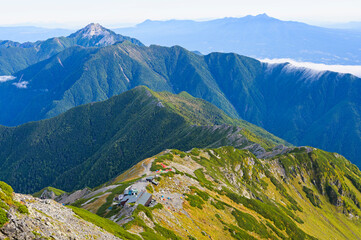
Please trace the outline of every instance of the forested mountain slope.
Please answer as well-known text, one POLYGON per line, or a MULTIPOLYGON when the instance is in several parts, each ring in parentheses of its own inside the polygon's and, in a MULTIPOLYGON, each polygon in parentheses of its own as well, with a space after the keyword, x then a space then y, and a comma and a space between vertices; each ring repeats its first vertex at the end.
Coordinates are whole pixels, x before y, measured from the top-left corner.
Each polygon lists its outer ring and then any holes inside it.
POLYGON ((144 158, 149 157, 167 148, 176 148, 184 150, 188 150, 194 147, 215 147, 227 145, 249 149, 256 154, 264 154, 276 145, 288 143, 247 122, 228 117, 224 112, 206 101, 194 98, 186 93, 175 95, 168 93, 156 93, 144 87, 138 87, 127 92, 103 102, 89 104, 71 109, 65 113, 51 119, 28 123, 17 127, 0 127, 0 178, 14 186, 15 191, 26 192, 34 192, 49 185, 69 191, 86 186, 94 187, 112 178, 144 158))
POLYGON ((361 90, 360 79, 352 75, 325 71, 321 72, 303 68, 294 67, 290 64, 270 64, 260 62, 254 59, 234 54, 211 53, 205 56, 195 54, 177 46, 170 48, 155 46, 145 47, 125 42, 101 48, 89 48, 73 47, 15 74, 16 79, 0 83, 0 123, 7 125, 16 125, 26 122, 55 116, 77 105, 104 100, 140 85, 145 85, 156 91, 169 91, 175 93, 185 91, 196 97, 202 98, 214 104, 234 118, 238 117, 262 127, 296 145, 310 145, 343 154, 357 164, 361 162, 359 158, 361 149, 357 147, 361 142, 359 119, 361 102, 358 94, 361 90))

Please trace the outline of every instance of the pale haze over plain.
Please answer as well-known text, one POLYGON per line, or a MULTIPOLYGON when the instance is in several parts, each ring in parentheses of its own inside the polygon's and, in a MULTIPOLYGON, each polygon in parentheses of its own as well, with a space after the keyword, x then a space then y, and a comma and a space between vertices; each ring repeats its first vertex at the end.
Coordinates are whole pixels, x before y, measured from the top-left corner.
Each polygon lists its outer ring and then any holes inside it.
POLYGON ((300 1, 280 0, 255 0, 251 1, 233 0, 224 0, 220 1, 212 0, 104 0, 100 1, 90 0, 61 0, 57 1, 49 0, 15 0, 11 1, 7 0, 0 0, 0 26, 17 25, 33 25, 47 27, 77 28, 91 22, 98 22, 109 27, 114 27, 124 25, 129 25, 139 23, 147 19, 157 20, 178 19, 185 19, 204 20, 227 17, 241 17, 247 15, 256 15, 262 13, 266 13, 271 16, 284 20, 293 20, 316 24, 317 23, 333 23, 338 22, 361 21, 361 0, 304 0, 300 1))

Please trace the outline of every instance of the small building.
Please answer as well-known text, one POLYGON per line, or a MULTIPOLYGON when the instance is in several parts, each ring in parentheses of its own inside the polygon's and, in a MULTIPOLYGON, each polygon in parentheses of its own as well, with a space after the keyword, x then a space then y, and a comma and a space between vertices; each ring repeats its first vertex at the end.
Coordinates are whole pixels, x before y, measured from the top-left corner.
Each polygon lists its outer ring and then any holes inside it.
POLYGON ((124 206, 126 203, 130 204, 128 203, 135 203, 137 201, 138 197, 137 195, 128 195, 126 196, 121 200, 119 204, 120 206, 124 206))
POLYGON ((153 181, 154 177, 152 176, 149 177, 148 178, 147 176, 146 181, 151 182, 153 181))
POLYGON ((126 188, 124 192, 124 196, 131 195, 137 195, 138 194, 138 190, 137 189, 133 189, 130 185, 130 187, 126 188))
POLYGON ((152 195, 149 193, 145 191, 142 191, 139 196, 136 202, 138 204, 144 205, 145 206, 149 206, 149 203, 150 205, 152 199, 152 195))
POLYGON ((156 186, 160 183, 155 180, 152 180, 152 182, 150 182, 156 186))
POLYGON ((124 195, 122 194, 119 195, 114 198, 114 201, 121 201, 124 197, 124 195))
POLYGON ((130 188, 131 190, 131 186, 128 186, 124 191, 124 196, 129 195, 129 193, 128 195, 130 188))
POLYGON ((128 204, 132 203, 136 203, 136 202, 138 198, 138 196, 136 195, 132 195, 132 197, 131 195, 126 203, 128 204))

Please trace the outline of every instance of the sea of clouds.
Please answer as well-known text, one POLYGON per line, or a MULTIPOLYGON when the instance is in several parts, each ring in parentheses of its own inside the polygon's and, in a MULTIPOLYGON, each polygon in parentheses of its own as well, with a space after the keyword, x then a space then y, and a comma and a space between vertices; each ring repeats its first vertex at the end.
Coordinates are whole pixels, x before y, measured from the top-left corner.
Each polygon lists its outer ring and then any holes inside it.
POLYGON ((301 62, 293 60, 293 59, 282 58, 280 59, 258 59, 262 62, 271 63, 285 63, 287 62, 296 67, 312 69, 312 70, 321 71, 330 71, 342 73, 348 73, 354 75, 358 77, 361 77, 361 65, 329 65, 317 63, 305 62, 301 62))

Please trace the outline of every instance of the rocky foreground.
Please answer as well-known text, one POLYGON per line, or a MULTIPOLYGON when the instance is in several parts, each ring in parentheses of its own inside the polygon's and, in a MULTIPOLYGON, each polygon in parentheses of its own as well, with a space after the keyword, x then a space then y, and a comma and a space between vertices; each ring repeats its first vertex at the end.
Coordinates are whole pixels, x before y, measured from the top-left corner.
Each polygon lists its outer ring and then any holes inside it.
POLYGON ((29 214, 20 214, 11 208, 8 212, 9 221, 0 230, 0 240, 11 239, 90 239, 120 239, 113 235, 94 225, 78 217, 72 210, 53 200, 47 199, 40 199, 27 195, 15 194, 14 199, 24 204, 28 208, 29 214))

